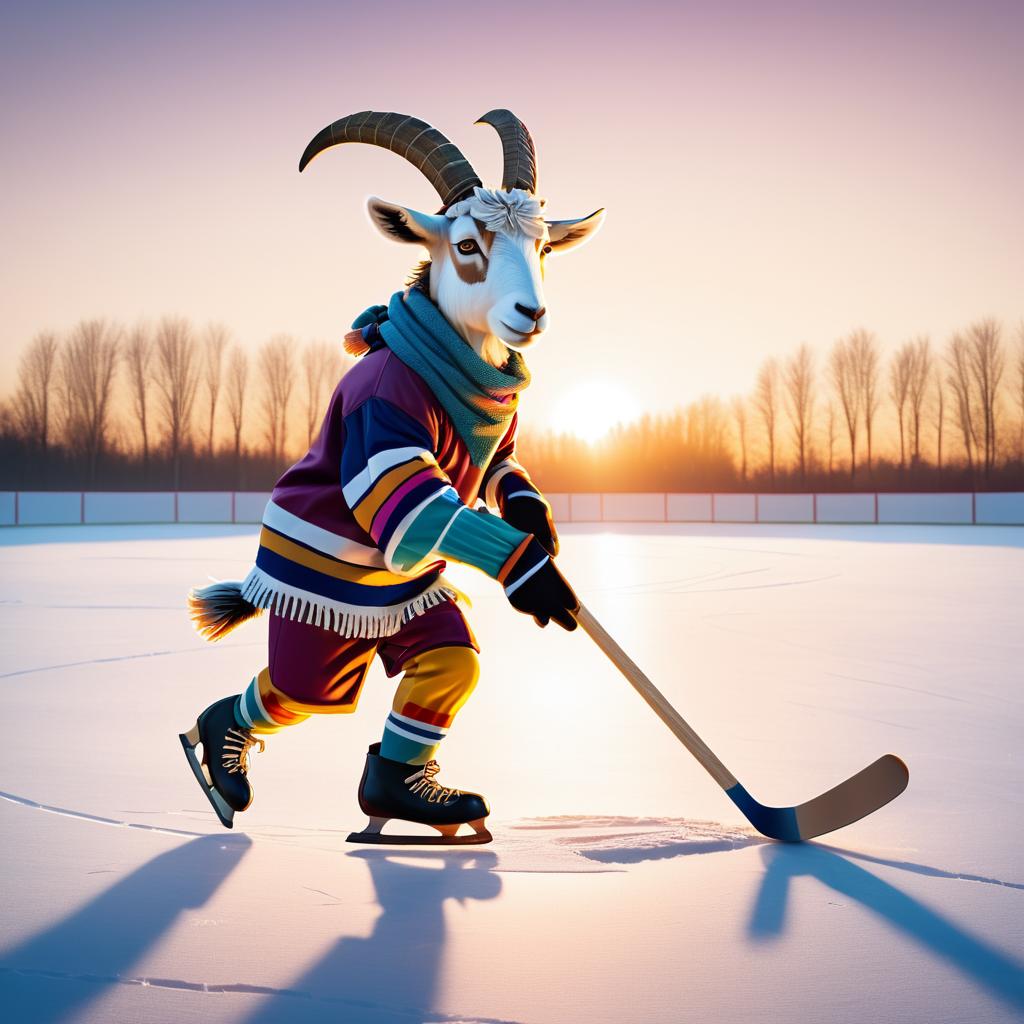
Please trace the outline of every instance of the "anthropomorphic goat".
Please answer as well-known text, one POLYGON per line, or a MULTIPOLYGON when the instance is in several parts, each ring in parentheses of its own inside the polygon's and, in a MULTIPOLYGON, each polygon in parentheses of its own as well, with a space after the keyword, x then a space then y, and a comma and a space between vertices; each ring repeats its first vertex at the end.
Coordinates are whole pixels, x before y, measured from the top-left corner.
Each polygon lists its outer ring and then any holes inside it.
POLYGON ((551 620, 574 630, 578 599, 553 562, 559 546, 548 504, 515 458, 518 396, 530 380, 521 352, 537 342, 549 323, 542 289, 546 256, 582 243, 600 227, 603 211, 572 221, 546 221, 537 191, 534 145, 524 125, 507 110, 494 110, 480 120, 496 128, 505 150, 502 188, 486 190, 468 162, 448 138, 419 119, 395 113, 364 112, 341 118, 316 135, 301 158, 300 171, 321 151, 344 142, 365 142, 390 149, 419 167, 441 194, 441 211, 430 215, 374 198, 367 201, 371 220, 387 237, 425 247, 429 255, 405 290, 359 316, 344 344, 362 358, 338 383, 314 446, 279 479, 265 512, 255 565, 243 583, 218 583, 191 594, 193 616, 200 631, 213 640, 262 609, 269 611, 269 662, 244 691, 211 704, 181 739, 193 771, 225 826, 252 802, 247 756, 264 736, 301 723, 311 715, 353 712, 372 659, 379 657, 388 676, 401 676, 381 742, 369 747, 358 800, 371 823, 349 839, 372 842, 431 841, 420 837, 383 835, 380 829, 391 817, 432 826, 440 833, 434 843, 487 842, 485 799, 440 783, 435 754, 478 680, 478 646, 451 587, 442 575, 446 558, 473 566, 500 582, 511 605, 544 626, 551 620), (455 835, 464 822, 474 830, 466 836, 455 835))

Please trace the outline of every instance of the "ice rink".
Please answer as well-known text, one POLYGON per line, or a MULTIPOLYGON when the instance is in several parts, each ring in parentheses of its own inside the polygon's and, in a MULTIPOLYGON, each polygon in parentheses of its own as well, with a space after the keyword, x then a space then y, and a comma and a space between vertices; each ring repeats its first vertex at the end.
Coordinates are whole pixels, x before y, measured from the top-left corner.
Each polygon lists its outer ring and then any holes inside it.
POLYGON ((0 529, 4 731, 0 752, 0 1016, 6 1022, 354 1022, 545 1022, 790 1022, 976 1024, 1024 1019, 1024 527, 725 526, 565 527, 561 565, 584 601, 752 793, 765 803, 800 803, 890 751, 909 763, 909 790, 873 816, 809 845, 781 845, 758 838, 711 780, 581 631, 542 630, 510 609, 496 584, 461 567, 448 574, 474 601, 468 613, 482 647, 483 681, 441 750, 442 780, 488 795, 494 844, 444 851, 358 848, 343 838, 364 823, 354 799, 366 745, 378 738, 394 685, 375 667, 356 715, 313 720, 271 739, 251 765, 256 802, 230 833, 220 828, 188 769, 177 737, 212 700, 240 690, 264 664, 266 623, 260 619, 212 647, 194 635, 183 606, 190 585, 245 576, 255 549, 255 527, 25 527, 0 529))

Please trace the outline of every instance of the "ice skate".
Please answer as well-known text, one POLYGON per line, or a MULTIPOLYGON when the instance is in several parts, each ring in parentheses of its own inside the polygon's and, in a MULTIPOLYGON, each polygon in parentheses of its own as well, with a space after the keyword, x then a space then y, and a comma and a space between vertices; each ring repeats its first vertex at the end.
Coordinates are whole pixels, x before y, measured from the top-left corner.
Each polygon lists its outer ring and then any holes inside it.
POLYGON ((364 831, 350 833, 348 842, 390 845, 476 845, 490 842, 493 838, 483 823, 490 809, 484 797, 445 786, 436 780, 439 764, 432 759, 423 765, 413 765, 381 757, 379 742, 369 747, 358 793, 360 807, 370 818, 364 831), (430 826, 440 832, 441 836, 403 835, 382 834, 382 827, 392 818, 430 826), (461 824, 468 824, 474 831, 464 835, 456 835, 461 824))
POLYGON ((179 737, 192 770, 222 824, 227 828, 233 828, 233 818, 236 811, 244 811, 252 802, 253 792, 247 776, 249 750, 258 744, 258 751, 264 750, 264 742, 250 731, 239 726, 234 715, 235 695, 218 701, 202 712, 193 728, 179 737), (201 743, 203 748, 201 761, 197 756, 195 747, 201 743))

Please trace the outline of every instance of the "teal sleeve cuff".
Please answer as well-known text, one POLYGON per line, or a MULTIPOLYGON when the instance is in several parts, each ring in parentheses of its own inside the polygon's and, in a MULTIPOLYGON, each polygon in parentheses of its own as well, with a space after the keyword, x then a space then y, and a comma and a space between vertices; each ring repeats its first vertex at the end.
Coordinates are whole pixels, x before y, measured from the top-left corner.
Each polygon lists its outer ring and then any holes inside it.
POLYGON ((455 561, 474 566, 496 580, 513 553, 527 540, 528 535, 513 527, 497 516, 485 512, 471 510, 462 503, 453 489, 449 489, 425 506, 407 530, 390 561, 398 568, 407 569, 433 552, 455 561))

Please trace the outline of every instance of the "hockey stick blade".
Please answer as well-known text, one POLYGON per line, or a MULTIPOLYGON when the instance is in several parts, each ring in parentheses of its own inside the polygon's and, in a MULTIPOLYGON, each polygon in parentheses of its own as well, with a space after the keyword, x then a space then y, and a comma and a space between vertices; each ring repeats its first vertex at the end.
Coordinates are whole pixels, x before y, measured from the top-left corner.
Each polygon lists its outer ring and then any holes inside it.
POLYGON ((909 780, 909 770, 897 755, 887 754, 836 787, 805 803, 794 807, 768 807, 755 800, 709 747, 623 650, 586 607, 581 605, 575 614, 576 620, 664 723, 722 788, 753 826, 765 836, 781 841, 794 842, 810 839, 846 826, 881 808, 904 792, 909 780))
POLYGON ((758 803, 738 781, 725 791, 756 830, 769 838, 789 842, 797 842, 814 838, 846 826, 874 812, 900 795, 908 786, 909 772, 905 763, 896 755, 887 754, 832 789, 796 807, 771 807, 758 803))

